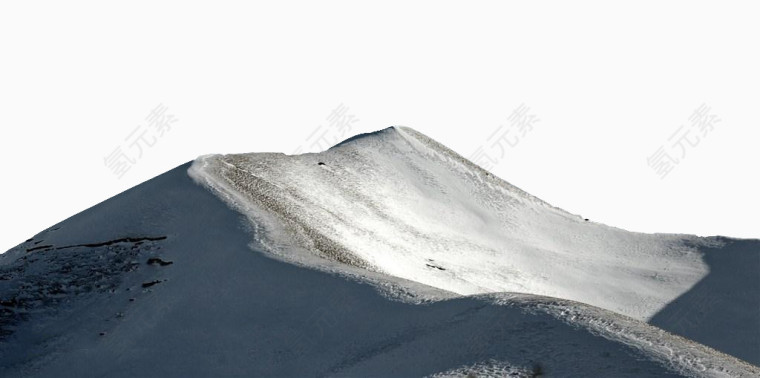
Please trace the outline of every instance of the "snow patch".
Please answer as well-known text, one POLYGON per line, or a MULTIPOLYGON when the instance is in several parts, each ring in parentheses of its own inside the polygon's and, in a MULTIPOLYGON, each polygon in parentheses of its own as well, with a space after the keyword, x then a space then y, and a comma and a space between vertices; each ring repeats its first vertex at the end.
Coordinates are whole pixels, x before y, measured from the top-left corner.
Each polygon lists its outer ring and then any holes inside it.
POLYGON ((395 127, 349 139, 321 153, 290 156, 270 153, 200 156, 188 172, 252 220, 252 224, 263 225, 256 238, 272 255, 307 266, 326 266, 325 261, 337 262, 331 269, 345 270, 349 267, 394 276, 463 295, 497 292, 518 292, 565 298, 594 305, 645 321, 690 288, 709 272, 694 244, 704 242, 693 236, 637 234, 587 221, 552 206, 499 179, 431 139, 411 129, 395 127))

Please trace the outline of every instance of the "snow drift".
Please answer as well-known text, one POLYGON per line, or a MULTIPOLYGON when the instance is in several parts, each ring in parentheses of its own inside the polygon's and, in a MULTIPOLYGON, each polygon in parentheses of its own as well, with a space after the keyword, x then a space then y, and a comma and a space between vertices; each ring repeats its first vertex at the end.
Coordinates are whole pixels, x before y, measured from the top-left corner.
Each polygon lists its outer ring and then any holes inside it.
POLYGON ((701 342, 729 351, 757 364, 760 363, 760 247, 757 242, 734 256, 745 263, 732 265, 733 270, 721 269, 722 278, 706 280, 710 269, 704 256, 726 255, 725 246, 746 241, 679 235, 634 233, 592 222, 554 207, 496 177, 415 130, 403 127, 395 127, 353 137, 321 153, 292 156, 270 153, 202 156, 193 163, 191 175, 213 189, 257 224, 264 224, 268 232, 257 238, 270 253, 301 264, 319 266, 316 256, 421 283, 463 295, 494 292, 515 292, 562 298, 589 304, 641 320, 649 320, 702 281, 712 283, 707 290, 710 301, 701 290, 689 304, 677 303, 677 309, 657 318, 659 326, 687 336, 699 334, 701 342), (709 328, 709 324, 721 324, 720 328, 709 328))

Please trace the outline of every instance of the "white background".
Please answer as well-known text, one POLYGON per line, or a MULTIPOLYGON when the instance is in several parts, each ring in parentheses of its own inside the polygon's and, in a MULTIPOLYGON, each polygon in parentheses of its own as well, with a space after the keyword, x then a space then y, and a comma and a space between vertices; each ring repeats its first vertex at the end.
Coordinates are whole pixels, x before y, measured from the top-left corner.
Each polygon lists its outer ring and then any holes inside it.
POLYGON ((0 250, 6 250, 59 221, 202 154, 271 151, 291 153, 342 103, 356 119, 351 135, 397 125, 411 126, 467 157, 483 145, 521 103, 539 119, 514 148, 509 148, 492 169, 497 175, 556 206, 603 223, 635 231, 759 237, 758 223, 760 182, 757 178, 760 90, 759 15, 752 2, 636 2, 614 6, 607 2, 380 2, 370 5, 353 2, 273 2, 257 5, 216 1, 205 4, 149 2, 106 6, 103 2, 76 3, 5 2, 0 7, 0 108, 2 175, 0 250), (178 121, 119 179, 105 164, 104 158, 117 148, 158 104, 165 104, 178 121), (721 121, 661 180, 646 161, 682 124, 688 127, 690 115, 704 102, 721 121))

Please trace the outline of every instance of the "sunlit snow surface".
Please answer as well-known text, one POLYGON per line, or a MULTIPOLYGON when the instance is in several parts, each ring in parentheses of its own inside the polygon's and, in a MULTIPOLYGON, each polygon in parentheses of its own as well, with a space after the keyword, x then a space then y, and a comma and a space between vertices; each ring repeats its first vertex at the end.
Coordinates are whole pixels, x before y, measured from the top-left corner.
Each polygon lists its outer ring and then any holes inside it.
POLYGON ((292 156, 274 153, 264 153, 204 156, 196 160, 190 171, 191 175, 212 188, 258 223, 265 224, 269 232, 259 238, 273 254, 305 264, 319 264, 305 255, 310 254, 418 282, 460 294, 499 292, 521 292, 575 300, 643 320, 648 319, 703 278, 708 270, 695 246, 721 243, 717 240, 677 235, 657 235, 634 233, 591 222, 551 206, 496 177, 434 141, 409 128, 394 127, 353 138, 321 153, 292 156))

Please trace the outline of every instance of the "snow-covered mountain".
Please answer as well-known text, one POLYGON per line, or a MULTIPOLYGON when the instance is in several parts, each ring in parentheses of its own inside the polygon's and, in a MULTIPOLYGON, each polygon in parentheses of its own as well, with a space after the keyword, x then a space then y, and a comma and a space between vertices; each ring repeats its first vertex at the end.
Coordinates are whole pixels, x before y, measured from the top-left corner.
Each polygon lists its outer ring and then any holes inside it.
POLYGON ((589 304, 641 320, 652 320, 660 326, 760 365, 760 241, 634 233, 589 221, 551 206, 496 177, 415 130, 402 127, 393 127, 373 133, 356 136, 322 153, 293 156, 274 154, 213 155, 197 158, 190 173, 248 216, 254 224, 265 224, 268 232, 258 239, 271 253, 307 265, 320 265, 308 256, 313 252, 328 259, 406 279, 464 295, 494 292, 520 292, 567 299, 589 304))
POLYGON ((416 131, 406 128, 392 128, 355 137, 321 153, 292 156, 280 154, 209 155, 174 169, 45 230, 0 257, 0 376, 467 376, 758 376, 760 360, 760 249, 758 241, 671 235, 636 234, 586 221, 547 204, 497 178, 416 131))

